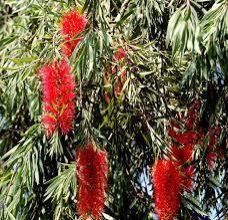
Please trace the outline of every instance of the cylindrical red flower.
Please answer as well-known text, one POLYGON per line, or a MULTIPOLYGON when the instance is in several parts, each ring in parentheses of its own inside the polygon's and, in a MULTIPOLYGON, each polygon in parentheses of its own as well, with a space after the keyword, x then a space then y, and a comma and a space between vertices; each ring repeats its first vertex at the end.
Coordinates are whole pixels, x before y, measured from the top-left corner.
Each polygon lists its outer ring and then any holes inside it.
POLYGON ((187 162, 191 162, 193 158, 192 156, 193 152, 194 146, 193 144, 186 144, 188 145, 184 145, 184 147, 173 145, 171 149, 172 149, 172 155, 176 160, 179 167, 179 171, 181 175, 182 183, 182 188, 185 190, 191 190, 193 186, 194 167, 193 165, 186 165, 187 162))
POLYGON ((123 48, 119 48, 114 54, 114 58, 118 61, 120 61, 124 59, 125 57, 126 59, 126 55, 127 55, 124 49, 123 48))
POLYGON ((175 158, 180 164, 181 165, 191 160, 192 160, 192 154, 194 146, 195 145, 189 144, 182 147, 174 145, 172 147, 172 156, 176 157, 175 158))
POLYGON ((195 166, 187 164, 187 162, 191 162, 193 160, 192 156, 195 143, 196 145, 200 140, 200 134, 202 134, 194 130, 196 125, 198 124, 198 121, 199 111, 201 107, 201 101, 197 99, 192 104, 188 109, 188 113, 187 118, 184 118, 182 114, 180 118, 182 120, 181 121, 185 123, 185 127, 184 125, 185 130, 184 133, 177 123, 171 121, 170 125, 172 125, 168 128, 168 132, 172 139, 174 143, 172 147, 172 155, 176 160, 179 166, 179 170, 181 174, 182 182, 182 188, 185 190, 189 190, 193 187, 194 167, 195 166))
POLYGON ((181 188, 182 180, 180 174, 178 170, 178 165, 176 162, 164 160, 159 160, 157 161, 156 161, 152 169, 152 177, 154 185, 155 208, 160 218, 160 220, 173 220, 178 214, 180 207, 181 197, 180 192, 181 194, 181 188))
POLYGON ((45 131, 46 135, 48 136, 52 135, 56 131, 60 130, 64 134, 70 131, 72 127, 72 123, 74 118, 75 108, 74 100, 75 96, 75 83, 73 75, 71 74, 70 67, 65 60, 60 61, 62 62, 57 62, 45 64, 39 71, 41 77, 42 83, 42 89, 43 97, 42 95, 43 107, 43 112, 42 121, 45 131))
POLYGON ((87 18, 86 20, 85 16, 79 14, 76 10, 72 10, 63 15, 61 22, 61 33, 63 36, 66 42, 63 44, 62 48, 62 52, 68 57, 70 57, 75 48, 81 39, 81 37, 76 38, 76 36, 82 32, 85 28, 87 23, 87 18))
POLYGON ((79 214, 86 219, 87 217, 91 216, 95 219, 99 219, 101 218, 104 207, 105 198, 107 186, 108 165, 107 152, 97 149, 89 142, 84 148, 80 148, 76 154, 76 168, 79 185, 78 201, 77 206, 79 214))
POLYGON ((172 129, 169 129, 169 135, 173 138, 174 142, 175 142, 181 145, 191 144, 195 144, 196 143, 198 139, 198 135, 197 132, 191 131, 186 131, 182 133, 180 132, 176 132, 172 129))

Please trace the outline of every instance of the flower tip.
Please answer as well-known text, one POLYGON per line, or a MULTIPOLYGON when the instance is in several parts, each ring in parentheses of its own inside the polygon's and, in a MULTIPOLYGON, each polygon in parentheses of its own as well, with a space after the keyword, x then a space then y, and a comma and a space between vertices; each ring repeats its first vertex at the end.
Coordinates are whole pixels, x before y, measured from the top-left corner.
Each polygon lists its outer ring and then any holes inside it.
POLYGON ((119 48, 114 54, 114 58, 119 61, 125 58, 127 54, 126 55, 126 51, 122 48, 119 48))

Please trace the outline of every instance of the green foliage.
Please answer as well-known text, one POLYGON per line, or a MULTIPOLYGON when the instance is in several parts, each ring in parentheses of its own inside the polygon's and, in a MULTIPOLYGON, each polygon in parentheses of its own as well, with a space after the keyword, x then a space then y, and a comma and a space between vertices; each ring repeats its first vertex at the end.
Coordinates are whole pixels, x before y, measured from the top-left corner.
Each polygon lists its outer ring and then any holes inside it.
POLYGON ((197 13, 194 8, 189 4, 185 5, 184 5, 177 10, 172 16, 169 22, 169 23, 167 31, 167 45, 171 43, 173 50, 173 56, 178 55, 180 55, 181 60, 183 56, 186 51, 187 50, 191 52, 195 51, 195 52, 200 54, 199 41, 199 36, 200 30, 199 25, 199 21, 197 13))
POLYGON ((49 200, 50 199, 52 201, 55 208, 54 213, 54 219, 64 219, 64 216, 66 216, 70 219, 75 219, 71 216, 74 216, 74 207, 73 205, 73 210, 70 206, 70 204, 73 204, 74 196, 76 193, 75 188, 76 190, 75 175, 75 165, 73 164, 69 165, 68 164, 64 165, 69 167, 70 168, 64 170, 64 171, 58 173, 58 175, 48 182, 46 183, 49 184, 45 194, 45 200, 49 200))
MULTIPOLYGON (((177 111, 184 110, 189 101, 199 96, 203 101, 203 108, 200 116, 205 128, 217 122, 223 127, 220 143, 224 150, 227 143, 227 112, 228 90, 227 81, 228 7, 227 0, 210 1, 194 0, 181 1, 141 0, 104 0, 100 1, 84 0, 76 1, 50 0, 6 0, 0 3, 0 212, 0 219, 28 219, 75 219, 77 212, 75 208, 77 188, 74 161, 75 152, 87 137, 92 136, 99 146, 108 150, 110 167, 108 189, 104 218, 109 219, 151 219, 154 212, 154 200, 151 194, 150 167, 157 158, 168 155, 170 142, 166 129, 169 119, 174 117, 177 111), (73 131, 65 136, 56 133, 51 139, 45 137, 41 123, 42 108, 38 70, 46 62, 61 58, 60 48, 63 41, 59 35, 61 14, 73 7, 77 7, 87 15, 89 21, 86 30, 82 33, 83 39, 75 50, 69 61, 76 79, 76 101, 77 111, 73 131), (105 84, 104 76, 116 62, 112 55, 122 46, 127 54, 126 64, 117 74, 126 69, 127 78, 120 96, 116 97, 114 93, 114 76, 109 84, 105 84), (106 102, 104 92, 110 92, 110 103, 106 102)), ((184 193, 179 219, 190 219, 197 215, 210 215, 215 214, 214 219, 223 219, 227 213, 225 192, 227 188, 226 160, 218 159, 214 172, 207 169, 204 149, 196 147, 194 158, 196 168, 195 187, 193 193, 184 193)))

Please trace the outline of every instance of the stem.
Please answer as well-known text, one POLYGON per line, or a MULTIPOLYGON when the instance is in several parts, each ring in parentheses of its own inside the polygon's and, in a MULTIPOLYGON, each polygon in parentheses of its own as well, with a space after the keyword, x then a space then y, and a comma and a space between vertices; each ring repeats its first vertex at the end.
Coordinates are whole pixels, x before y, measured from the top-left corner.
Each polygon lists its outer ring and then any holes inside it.
POLYGON ((122 5, 120 11, 119 9, 119 14, 117 16, 115 20, 116 24, 121 18, 121 17, 124 13, 125 9, 126 9, 129 2, 129 0, 125 0, 122 5))
POLYGON ((186 0, 186 4, 188 8, 190 5, 190 0, 186 0))

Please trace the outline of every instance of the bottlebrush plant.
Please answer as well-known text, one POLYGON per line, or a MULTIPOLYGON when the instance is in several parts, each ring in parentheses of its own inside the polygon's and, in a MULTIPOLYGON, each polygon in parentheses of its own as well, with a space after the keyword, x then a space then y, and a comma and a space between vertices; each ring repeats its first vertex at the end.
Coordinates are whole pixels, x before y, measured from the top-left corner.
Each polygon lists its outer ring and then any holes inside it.
MULTIPOLYGON (((227 185, 228 181, 227 162, 227 147, 228 141, 227 128, 228 78, 227 45, 228 15, 227 0, 174 0, 170 1, 154 0, 58 0, 54 1, 28 0, 2 0, 0 4, 0 220, 64 220, 100 218, 122 220, 145 220, 158 219, 157 213, 163 218, 186 219, 203 219, 224 220, 227 213, 227 185), (109 169, 107 190, 98 193, 99 186, 88 195, 82 193, 83 189, 90 189, 79 176, 87 177, 86 182, 91 181, 80 167, 75 171, 76 162, 75 154, 87 157, 87 144, 80 146, 88 136, 100 147, 93 146, 92 155, 108 153, 109 169), (222 130, 217 136, 212 131, 214 126, 219 126, 222 130), (188 105, 197 99, 201 101, 201 108, 196 101, 194 108, 188 105), (96 194, 100 199, 95 205, 91 198, 96 194), (43 65, 43 74, 37 74, 43 65), (84 194, 88 198, 88 204, 83 198, 84 194), (156 181, 150 178, 153 173, 156 181), (154 164, 153 172, 149 168, 154 164), (167 180, 171 183, 169 190, 167 180), (163 198, 162 202, 156 198, 163 198), (105 197, 105 209, 103 203, 105 197)), ((90 169, 97 175, 95 168, 101 165, 97 164, 90 169)), ((105 183, 105 173, 100 182, 105 183)), ((94 161, 87 158, 88 164, 94 161)))
MULTIPOLYGON (((192 190, 194 177, 194 165, 189 164, 193 161, 194 146, 197 144, 204 148, 203 143, 205 136, 199 123, 199 114, 201 106, 201 101, 196 99, 188 109, 188 113, 186 119, 182 113, 180 118, 182 123, 185 123, 182 129, 178 124, 171 120, 171 127, 168 128, 168 132, 172 140, 173 144, 171 150, 170 158, 167 160, 163 159, 156 162, 152 169, 152 180, 154 184, 155 207, 160 218, 162 220, 174 219, 178 214, 180 205, 180 194, 185 190, 187 191, 192 190), (170 188, 173 193, 170 193, 170 188), (174 178, 171 178, 172 174, 174 178)), ((218 138, 221 132, 220 126, 212 126, 208 132, 208 141, 206 158, 209 167, 212 168, 217 155, 214 151, 218 143, 218 138)))
POLYGON ((187 116, 185 119, 182 114, 181 119, 185 124, 183 125, 184 127, 184 131, 177 125, 176 124, 171 122, 171 127, 168 128, 168 132, 170 136, 172 139, 173 144, 171 148, 172 153, 171 155, 177 162, 179 166, 179 169, 182 174, 182 186, 185 190, 189 190, 192 189, 193 184, 194 172, 194 166, 192 165, 185 165, 188 163, 192 162, 193 158, 194 145, 198 144, 201 139, 200 134, 196 129, 196 126, 199 122, 199 114, 201 106, 201 101, 199 100, 195 100, 188 109, 187 116))
POLYGON ((42 122, 45 132, 47 136, 51 136, 55 132, 61 131, 61 133, 66 134, 71 130, 73 123, 75 111, 75 106, 74 102, 75 96, 75 83, 74 78, 71 72, 71 68, 70 67, 65 60, 59 61, 61 62, 56 61, 52 63, 45 64, 40 70, 39 72, 42 82, 42 99, 43 109, 42 122))
POLYGON ((193 155, 194 146, 197 142, 199 138, 198 133, 192 130, 197 123, 198 115, 201 105, 201 101, 197 100, 188 108, 188 113, 186 121, 182 114, 181 120, 186 123, 184 132, 181 132, 181 128, 174 122, 171 121, 171 127, 168 128, 168 133, 172 138, 173 144, 171 148, 170 160, 165 160, 165 159, 156 161, 152 169, 152 181, 154 184, 155 208, 161 220, 172 220, 178 215, 180 207, 180 201, 181 193, 185 190, 191 190, 193 186, 194 165, 186 165, 187 162, 191 162, 193 158, 192 153, 193 155))
POLYGON ((61 19, 61 33, 65 41, 62 46, 62 52, 68 57, 70 57, 72 54, 75 48, 82 38, 83 37, 76 37, 85 29, 87 22, 86 16, 79 14, 79 12, 75 10, 71 10, 71 11, 65 13, 61 19))
POLYGON ((200 100, 196 99, 189 108, 187 117, 185 118, 181 115, 181 120, 184 124, 185 132, 180 132, 181 128, 176 125, 173 121, 168 129, 169 134, 172 138, 173 142, 177 144, 182 147, 178 149, 177 147, 172 147, 173 154, 176 158, 180 157, 180 152, 177 151, 183 151, 184 154, 186 147, 187 155, 190 153, 190 148, 193 152, 194 145, 198 144, 202 149, 206 149, 206 157, 207 163, 210 168, 213 168, 213 165, 217 157, 222 154, 222 149, 217 146, 218 144, 219 137, 221 133, 221 127, 218 125, 212 125, 206 130, 201 127, 199 120, 199 113, 202 105, 200 100), (208 144, 204 145, 205 138, 207 143, 208 144))
POLYGON ((79 186, 78 195, 77 208, 80 215, 83 219, 87 219, 90 216, 97 220, 101 219, 103 210, 104 210, 104 206, 106 195, 107 185, 108 165, 107 152, 99 149, 94 145, 89 142, 87 144, 79 149, 76 154, 76 171, 78 179, 79 186))

